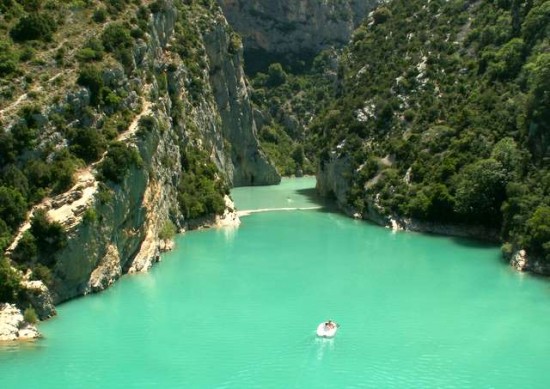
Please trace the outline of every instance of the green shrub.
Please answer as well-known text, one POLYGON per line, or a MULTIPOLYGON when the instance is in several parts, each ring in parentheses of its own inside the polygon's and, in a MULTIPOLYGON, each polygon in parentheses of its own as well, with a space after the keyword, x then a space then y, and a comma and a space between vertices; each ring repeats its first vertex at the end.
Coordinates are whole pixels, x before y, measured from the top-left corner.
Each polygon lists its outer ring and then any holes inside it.
POLYGON ((104 84, 101 70, 98 67, 91 65, 80 67, 78 80, 77 81, 78 84, 87 88, 90 90, 91 98, 91 103, 95 105, 99 104, 100 100, 100 92, 104 84))
POLYGON ((57 222, 53 222, 49 220, 45 211, 41 210, 34 211, 30 231, 35 240, 38 251, 38 258, 41 263, 47 266, 51 265, 54 260, 54 254, 67 246, 67 235, 62 225, 57 222))
POLYGON ((113 199, 113 193, 104 183, 100 182, 95 196, 101 205, 105 205, 110 203, 113 199))
POLYGON ((133 40, 130 34, 130 30, 124 25, 120 23, 110 23, 104 30, 102 34, 102 41, 103 45, 107 51, 111 52, 115 52, 119 50, 130 48, 133 44, 133 40))
POLYGON ((107 19, 108 14, 106 8, 102 7, 99 8, 95 10, 92 18, 94 22, 99 23, 104 23, 107 19))
POLYGON ((41 264, 37 264, 32 267, 32 279, 35 280, 39 280, 43 282, 46 286, 51 287, 53 284, 53 278, 52 271, 47 267, 41 264))
POLYGON ((57 28, 57 24, 53 18, 47 14, 43 13, 32 13, 27 16, 23 17, 19 21, 10 32, 10 34, 14 41, 21 42, 31 40, 36 40, 51 41, 54 33, 57 28))
POLYGON ((152 13, 158 13, 166 10, 167 8, 166 0, 156 0, 149 5, 149 8, 152 13))
POLYGON ((24 317, 24 321, 30 324, 36 324, 38 321, 38 316, 36 312, 33 307, 29 307, 25 309, 23 316, 24 317))
POLYGON ((88 224, 92 224, 96 222, 98 218, 97 213, 93 207, 88 207, 90 208, 87 208, 83 215, 83 221, 88 224))
POLYGON ((167 220, 163 225, 158 234, 159 239, 165 241, 173 238, 177 232, 176 227, 172 222, 171 220, 167 220))
POLYGON ((35 238, 30 231, 26 231, 21 238, 12 254, 11 258, 16 262, 20 264, 26 264, 34 262, 37 259, 38 251, 35 238))
POLYGON ((108 6, 110 13, 116 14, 122 11, 126 8, 128 1, 126 0, 107 0, 106 2, 108 6))
POLYGON ((107 153, 104 159, 98 167, 99 173, 99 178, 104 181, 111 181, 115 183, 121 183, 128 172, 131 166, 141 167, 142 162, 141 158, 136 150, 120 142, 115 142, 109 146, 107 153))
POLYGON ((0 76, 4 77, 17 72, 19 59, 17 53, 9 42, 0 39, 0 76))
POLYGON ((21 290, 20 281, 20 275, 16 271, 12 269, 7 259, 3 258, 0 258, 0 302, 15 302, 17 299, 21 290))
POLYGON ((91 49, 89 48, 83 48, 78 51, 78 52, 76 56, 78 60, 82 62, 86 62, 93 61, 97 59, 101 59, 102 58, 97 58, 97 53, 91 49))
POLYGON ((0 219, 4 221, 8 228, 10 228, 13 232, 25 218, 27 210, 27 203, 24 197, 18 190, 8 187, 0 186, 0 219))

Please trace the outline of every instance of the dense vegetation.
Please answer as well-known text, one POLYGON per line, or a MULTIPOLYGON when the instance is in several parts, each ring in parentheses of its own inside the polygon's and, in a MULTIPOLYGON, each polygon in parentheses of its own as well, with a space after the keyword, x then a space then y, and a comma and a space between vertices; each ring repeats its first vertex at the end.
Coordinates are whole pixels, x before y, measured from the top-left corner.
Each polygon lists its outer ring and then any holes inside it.
POLYGON ((266 73, 258 72, 253 75, 252 82, 253 91, 252 100, 262 114, 256 121, 259 128, 259 136, 262 147, 276 166, 281 174, 288 176, 296 174, 315 174, 317 162, 317 149, 309 140, 308 126, 313 118, 325 108, 331 99, 336 81, 336 73, 337 53, 333 50, 327 50, 320 53, 309 65, 303 62, 298 66, 284 68, 280 63, 274 62, 268 66, 266 73))
POLYGON ((314 142, 321 151, 321 168, 333 158, 348 159, 351 166, 348 173, 351 186, 347 196, 348 205, 358 212, 366 212, 369 204, 378 204, 384 213, 430 221, 484 225, 500 228, 506 250, 525 248, 534 256, 550 261, 550 111, 550 2, 545 0, 448 1, 434 0, 430 2, 395 0, 378 8, 354 34, 352 41, 341 57, 342 90, 340 96, 316 119, 311 132, 316 134, 314 142))
POLYGON ((189 219, 195 219, 199 217, 223 213, 225 208, 224 194, 229 194, 229 188, 220 175, 215 165, 207 159, 205 153, 200 151, 195 147, 187 147, 182 156, 182 164, 183 172, 178 187, 178 201, 181 209, 185 217, 189 219))

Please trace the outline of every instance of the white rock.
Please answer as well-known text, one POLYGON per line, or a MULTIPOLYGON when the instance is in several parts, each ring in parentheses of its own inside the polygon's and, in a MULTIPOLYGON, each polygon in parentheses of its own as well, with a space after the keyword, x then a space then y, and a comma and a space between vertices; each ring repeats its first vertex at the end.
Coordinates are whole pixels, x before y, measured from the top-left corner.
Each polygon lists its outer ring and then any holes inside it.
POLYGON ((14 304, 4 304, 0 306, 0 341, 10 341, 26 339, 33 339, 39 337, 40 335, 35 327, 25 322, 23 315, 19 309, 14 304))

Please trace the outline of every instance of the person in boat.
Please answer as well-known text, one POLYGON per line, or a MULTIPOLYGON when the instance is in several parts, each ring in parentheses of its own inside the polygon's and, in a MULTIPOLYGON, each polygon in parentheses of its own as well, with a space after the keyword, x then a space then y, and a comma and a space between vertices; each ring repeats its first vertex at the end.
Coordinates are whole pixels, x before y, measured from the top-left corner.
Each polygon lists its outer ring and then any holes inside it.
POLYGON ((331 320, 327 320, 329 321, 325 322, 325 328, 326 330, 330 330, 336 327, 335 323, 331 320))

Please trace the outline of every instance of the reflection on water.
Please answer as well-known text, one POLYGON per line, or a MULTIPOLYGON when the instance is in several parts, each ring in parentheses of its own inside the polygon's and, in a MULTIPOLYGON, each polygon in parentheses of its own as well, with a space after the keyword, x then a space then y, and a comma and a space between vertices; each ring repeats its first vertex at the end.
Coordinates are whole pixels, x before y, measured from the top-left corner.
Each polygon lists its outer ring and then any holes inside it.
POLYGON ((237 231, 239 227, 237 226, 225 226, 222 230, 225 240, 227 243, 231 243, 235 238, 237 231))

